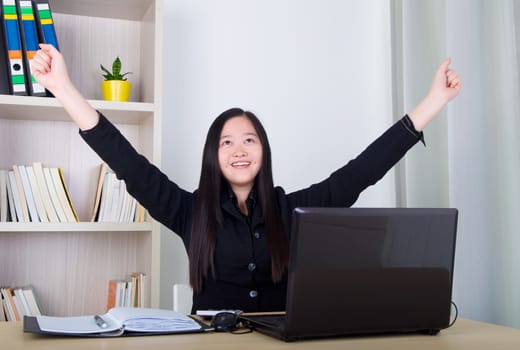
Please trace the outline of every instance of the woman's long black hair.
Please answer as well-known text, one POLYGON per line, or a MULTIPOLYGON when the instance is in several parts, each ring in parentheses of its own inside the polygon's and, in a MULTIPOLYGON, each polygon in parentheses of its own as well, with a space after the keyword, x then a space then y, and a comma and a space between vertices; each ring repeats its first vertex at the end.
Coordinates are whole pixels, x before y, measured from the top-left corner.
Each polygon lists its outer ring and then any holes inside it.
POLYGON ((195 197, 189 252, 190 283, 196 293, 203 290, 203 282, 210 272, 214 275, 214 254, 217 230, 223 225, 223 215, 221 205, 221 195, 227 183, 226 179, 222 176, 218 160, 218 152, 221 133, 225 123, 231 118, 245 116, 251 121, 259 137, 263 151, 262 166, 255 179, 255 188, 257 196, 257 202, 262 210, 266 236, 271 256, 272 278, 275 283, 281 281, 287 268, 289 253, 288 239, 286 233, 273 183, 271 152, 266 132, 258 118, 251 112, 235 107, 225 111, 216 118, 209 129, 204 147, 199 187, 195 197))

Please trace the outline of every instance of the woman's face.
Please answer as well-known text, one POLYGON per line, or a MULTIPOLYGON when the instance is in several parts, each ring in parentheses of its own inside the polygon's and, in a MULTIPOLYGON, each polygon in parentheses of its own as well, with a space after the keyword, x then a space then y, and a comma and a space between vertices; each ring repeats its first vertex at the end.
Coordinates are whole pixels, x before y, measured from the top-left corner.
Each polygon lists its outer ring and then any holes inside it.
POLYGON ((263 148, 254 126, 248 118, 244 116, 238 116, 230 119, 225 123, 220 136, 218 154, 220 169, 224 177, 229 183, 233 191, 245 191, 249 192, 252 188, 256 177, 262 165, 263 148))

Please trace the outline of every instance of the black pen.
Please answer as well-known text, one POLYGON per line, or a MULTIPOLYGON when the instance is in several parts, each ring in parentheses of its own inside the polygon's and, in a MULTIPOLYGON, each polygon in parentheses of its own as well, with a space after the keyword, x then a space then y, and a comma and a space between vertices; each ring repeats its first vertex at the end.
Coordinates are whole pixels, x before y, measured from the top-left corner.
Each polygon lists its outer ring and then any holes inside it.
POLYGON ((108 325, 107 324, 101 316, 97 315, 95 315, 94 318, 97 325, 101 328, 107 328, 108 325))

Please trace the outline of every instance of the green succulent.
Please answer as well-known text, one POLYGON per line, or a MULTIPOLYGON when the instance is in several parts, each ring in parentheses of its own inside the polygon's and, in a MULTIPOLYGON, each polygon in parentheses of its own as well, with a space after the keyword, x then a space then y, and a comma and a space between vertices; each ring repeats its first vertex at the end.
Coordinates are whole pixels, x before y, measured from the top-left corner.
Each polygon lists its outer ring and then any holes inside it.
POLYGON ((121 62, 119 57, 116 57, 112 64, 112 70, 111 72, 107 69, 101 64, 100 65, 101 70, 104 72, 103 77, 107 80, 121 80, 125 81, 128 79, 125 77, 127 74, 131 74, 131 72, 127 72, 123 74, 121 74, 121 62))

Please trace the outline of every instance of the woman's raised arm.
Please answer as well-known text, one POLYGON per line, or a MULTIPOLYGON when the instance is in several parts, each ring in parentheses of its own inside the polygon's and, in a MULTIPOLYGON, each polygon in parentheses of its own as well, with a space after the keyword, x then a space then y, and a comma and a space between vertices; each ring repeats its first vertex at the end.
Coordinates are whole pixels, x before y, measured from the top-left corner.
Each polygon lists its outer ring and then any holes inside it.
POLYGON ((441 63, 434 76, 430 90, 423 100, 410 112, 408 114, 414 125, 417 131, 422 131, 426 126, 448 102, 458 95, 461 87, 461 80, 459 77, 457 72, 449 68, 452 59, 448 58, 441 63))

